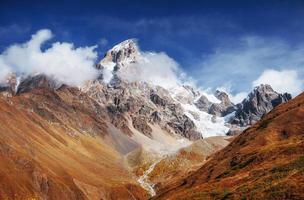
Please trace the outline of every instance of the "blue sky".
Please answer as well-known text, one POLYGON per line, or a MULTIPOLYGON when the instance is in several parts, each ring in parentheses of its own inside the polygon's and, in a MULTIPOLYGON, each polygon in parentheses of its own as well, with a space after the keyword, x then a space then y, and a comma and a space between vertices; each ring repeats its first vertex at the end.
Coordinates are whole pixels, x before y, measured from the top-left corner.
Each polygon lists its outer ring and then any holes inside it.
MULTIPOLYGON (((269 70, 273 70, 281 74, 280 79, 286 75, 285 71, 291 70, 296 73, 295 77, 296 81, 286 84, 298 84, 298 90, 303 88, 304 69, 302 56, 304 52, 304 1, 298 1, 194 1, 190 0, 184 1, 125 1, 121 0, 109 1, 45 1, 41 0, 31 1, 0 0, 0 50, 2 51, 9 45, 26 41, 33 34, 38 30, 44 28, 50 29, 55 36, 53 40, 71 42, 78 46, 89 46, 97 44, 100 59, 107 49, 128 38, 138 38, 141 49, 145 51, 163 51, 179 63, 181 67, 187 74, 195 79, 200 86, 213 88, 224 87, 234 94, 250 90, 256 80, 269 70)), ((280 85, 278 80, 273 80, 274 84, 280 85)))

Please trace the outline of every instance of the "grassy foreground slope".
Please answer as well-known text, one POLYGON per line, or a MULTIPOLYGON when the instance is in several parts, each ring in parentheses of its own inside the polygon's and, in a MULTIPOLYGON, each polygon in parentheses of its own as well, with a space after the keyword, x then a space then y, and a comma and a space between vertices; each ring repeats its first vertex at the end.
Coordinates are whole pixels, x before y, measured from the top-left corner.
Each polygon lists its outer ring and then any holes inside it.
POLYGON ((304 199, 304 98, 303 93, 292 100, 277 107, 261 119, 258 123, 246 130, 232 141, 227 147, 216 153, 212 156, 206 164, 186 178, 175 182, 166 188, 159 192, 155 199, 304 199))
POLYGON ((138 184, 135 179, 125 168, 122 153, 117 150, 108 136, 107 119, 102 108, 91 99, 84 95, 77 89, 63 87, 57 91, 53 91, 45 89, 37 89, 11 97, 4 93, 0 93, 0 199, 146 199, 146 193, 138 184))

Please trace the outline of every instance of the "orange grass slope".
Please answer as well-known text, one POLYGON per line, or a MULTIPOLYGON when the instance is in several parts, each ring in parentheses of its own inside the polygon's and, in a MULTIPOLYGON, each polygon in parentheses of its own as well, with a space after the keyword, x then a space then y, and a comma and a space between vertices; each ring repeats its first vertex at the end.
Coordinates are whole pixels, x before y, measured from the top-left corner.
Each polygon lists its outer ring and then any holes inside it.
POLYGON ((265 116, 256 124, 246 130, 232 141, 227 147, 213 155, 206 164, 186 178, 173 183, 168 187, 159 192, 155 199, 269 199, 304 199, 304 96, 304 92, 292 100, 277 107, 265 116))
POLYGON ((91 99, 85 96, 77 89, 63 87, 57 92, 45 89, 37 89, 30 92, 11 97, 0 94, 0 199, 146 199, 146 192, 137 185, 135 178, 125 169, 122 156, 106 139, 107 132, 106 117, 102 114, 103 110, 91 99))

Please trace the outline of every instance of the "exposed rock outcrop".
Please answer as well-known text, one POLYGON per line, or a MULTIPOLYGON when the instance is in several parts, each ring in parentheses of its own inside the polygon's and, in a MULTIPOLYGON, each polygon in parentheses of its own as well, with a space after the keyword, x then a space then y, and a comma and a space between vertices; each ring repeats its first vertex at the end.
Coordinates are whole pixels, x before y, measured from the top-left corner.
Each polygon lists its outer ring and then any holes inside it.
POLYGON ((230 101, 229 97, 226 93, 222 91, 216 90, 215 94, 213 95, 221 102, 219 103, 214 103, 210 102, 206 96, 202 95, 195 103, 196 106, 201 110, 213 115, 222 117, 234 111, 235 109, 235 105, 230 101))
POLYGON ((209 101, 207 97, 203 95, 195 102, 195 105, 202 111, 209 112, 209 110, 213 103, 209 101))
MULTIPOLYGON (((135 40, 126 40, 109 50, 97 66, 98 69, 111 71, 112 77, 108 84, 105 84, 102 80, 89 83, 82 89, 101 104, 107 107, 110 115, 111 121, 115 126, 121 129, 129 126, 128 120, 131 120, 131 125, 136 129, 145 135, 151 137, 151 131, 152 131, 147 123, 149 122, 159 126, 166 132, 170 134, 176 134, 189 139, 195 139, 202 138, 201 133, 199 133, 193 121, 185 114, 183 109, 179 103, 173 98, 169 91, 164 88, 144 82, 130 82, 125 80, 119 76, 119 71, 121 67, 126 67, 131 64, 138 62, 138 60, 143 59, 135 40)), ((193 88, 185 86, 185 90, 189 91, 190 94, 194 96, 195 92, 193 88)))
POLYGON ((132 118, 132 123, 133 127, 145 135, 149 137, 151 137, 152 129, 148 124, 147 122, 148 120, 143 116, 137 116, 132 118))
POLYGON ((112 120, 112 122, 116 127, 125 129, 128 125, 128 118, 132 119, 132 123, 133 127, 147 136, 151 137, 151 129, 147 123, 148 122, 159 125, 166 132, 178 134, 189 139, 197 139, 201 138, 201 134, 196 131, 196 127, 193 121, 185 115, 180 105, 172 99, 167 91, 162 88, 153 86, 146 83, 129 83, 121 80, 120 84, 116 84, 116 87, 112 87, 101 82, 97 82, 88 85, 82 90, 87 93, 94 99, 106 106, 112 120), (102 90, 102 96, 100 93, 102 90))
POLYGON ((11 74, 7 79, 7 84, 4 86, 0 86, 0 91, 6 91, 12 94, 13 95, 31 91, 31 90, 36 89, 48 89, 55 90, 62 86, 62 84, 52 78, 47 76, 43 74, 31 75, 27 76, 21 75, 17 76, 16 74, 11 74))
POLYGON ((265 114, 272 110, 273 108, 282 103, 286 102, 291 99, 291 95, 287 93, 281 94, 278 93, 273 90, 270 85, 261 85, 257 87, 248 95, 248 97, 247 98, 243 100, 240 104, 237 105, 237 109, 233 118, 231 118, 230 123, 238 125, 242 127, 254 124, 256 122, 265 114))
POLYGON ((16 85, 16 92, 17 94, 26 92, 30 91, 34 89, 56 89, 60 87, 61 85, 61 84, 50 78, 44 75, 40 74, 39 75, 26 77, 27 78, 20 79, 18 85, 16 85))
POLYGON ((97 65, 97 69, 105 69, 105 68, 110 71, 116 72, 122 67, 129 65, 129 64, 137 62, 137 60, 140 56, 140 51, 137 44, 135 39, 130 39, 122 42, 115 46, 106 53, 104 57, 97 65))
POLYGON ((168 123, 168 125, 174 129, 178 134, 182 135, 187 138, 193 140, 201 139, 202 137, 200 133, 195 130, 195 125, 193 121, 188 117, 185 115, 180 115, 182 116, 178 116, 168 123))
POLYGON ((117 45, 107 52, 104 59, 107 61, 111 61, 115 63, 123 63, 127 61, 132 62, 136 62, 137 56, 139 56, 140 55, 138 46, 135 39, 128 39, 117 45))

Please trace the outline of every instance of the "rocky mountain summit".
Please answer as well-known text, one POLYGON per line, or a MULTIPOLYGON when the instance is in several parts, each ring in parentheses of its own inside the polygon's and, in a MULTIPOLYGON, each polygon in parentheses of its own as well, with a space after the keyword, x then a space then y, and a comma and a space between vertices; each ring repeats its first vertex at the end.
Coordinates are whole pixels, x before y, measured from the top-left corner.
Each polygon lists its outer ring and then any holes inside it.
POLYGON ((116 74, 119 70, 122 67, 127 66, 133 63, 136 63, 141 56, 140 51, 137 45, 135 40, 131 39, 123 41, 119 44, 116 45, 106 53, 103 59, 96 65, 97 69, 100 69, 102 72, 101 77, 104 81, 108 83, 112 80, 116 80, 115 82, 119 81, 116 74))
MULTIPOLYGON (((171 105, 176 105, 179 109, 180 114, 184 113, 183 117, 186 121, 182 120, 182 123, 176 121, 172 124, 171 122, 167 123, 172 126, 174 123, 175 132, 180 132, 185 124, 190 125, 185 128, 187 131, 191 126, 191 134, 195 133, 195 137, 192 137, 185 133, 181 134, 190 138, 197 138, 197 132, 201 133, 203 137, 215 135, 223 135, 235 130, 241 130, 253 124, 265 114, 281 103, 286 102, 291 99, 291 95, 286 93, 284 94, 280 94, 276 92, 268 85, 261 85, 257 87, 240 103, 236 105, 231 102, 227 93, 226 93, 217 89, 213 95, 207 94, 195 87, 181 84, 176 84, 177 86, 170 88, 163 88, 160 90, 151 89, 150 100, 159 106, 164 106, 169 103, 171 105), (161 95, 157 94, 161 91, 161 95), (164 93, 166 97, 163 99, 164 93)), ((116 45, 114 49, 108 52, 120 52, 117 47, 123 48, 121 52, 130 52, 128 53, 122 53, 127 58, 117 61, 116 66, 132 64, 136 63, 141 60, 145 60, 135 42, 128 40, 118 45, 116 45)), ((116 76, 116 74, 120 70, 113 70, 113 74, 112 83, 121 81, 125 78, 116 76)), ((99 63, 102 64, 108 65, 107 56, 99 63)), ((159 117, 162 116, 162 112, 154 111, 153 113, 159 117)), ((155 87, 155 85, 147 84, 145 85, 149 87, 155 87)), ((124 86, 129 87, 127 81, 126 81, 124 86)), ((147 102, 147 99, 144 99, 140 102, 147 102)), ((143 83, 137 82, 138 86, 143 83)), ((174 112, 170 114, 177 115, 174 112)))
POLYGON ((104 57, 99 64, 100 65, 108 64, 110 62, 121 65, 126 65, 137 61, 138 57, 140 56, 140 52, 138 47, 136 43, 136 40, 132 39, 128 39, 119 44, 115 46, 110 50, 106 53, 104 57))
POLYGON ((257 87, 248 95, 248 97, 241 102, 241 103, 236 106, 235 115, 232 119, 231 117, 230 123, 235 124, 241 126, 246 126, 251 125, 258 121, 262 116, 270 111, 275 107, 282 103, 289 101, 291 99, 291 95, 287 93, 281 94, 278 93, 273 90, 270 85, 261 85, 257 87))
MULTIPOLYGON (((127 134, 132 135, 132 129, 136 130, 148 137, 152 139, 153 126, 158 126, 164 131, 172 135, 177 135, 192 140, 200 139, 204 137, 227 134, 231 128, 246 127, 254 123, 276 106, 291 99, 291 94, 280 94, 276 92, 268 85, 262 85, 256 88, 240 103, 236 105, 231 102, 227 93, 216 89, 215 94, 208 94, 194 86, 186 85, 180 82, 176 82, 173 86, 165 88, 147 81, 130 81, 124 77, 124 73, 120 73, 122 68, 131 68, 142 62, 150 62, 140 50, 135 40, 129 39, 115 46, 106 53, 104 57, 95 67, 100 70, 100 75, 98 79, 90 81, 80 89, 100 104, 106 108, 112 124, 119 128, 127 134)), ((25 77, 10 76, 9 85, 1 89, 16 94, 26 92, 36 88, 46 88, 55 90, 61 87, 59 83, 42 74, 25 77)))
POLYGON ((251 125, 258 121, 261 117, 272 110, 272 109, 280 104, 288 101, 292 98, 290 94, 286 93, 282 94, 275 92, 270 85, 266 85, 262 84, 262 85, 255 87, 253 91, 240 103, 235 105, 230 100, 228 95, 224 92, 217 90, 214 95, 220 100, 220 103, 211 103, 207 98, 207 97, 202 95, 195 103, 195 104, 199 109, 215 116, 229 116, 227 120, 227 124, 231 124, 233 128, 242 129, 251 125))
POLYGON ((214 94, 214 96, 221 102, 217 103, 213 103, 209 101, 207 97, 203 95, 194 103, 199 109, 208 113, 215 116, 219 116, 222 117, 235 111, 235 106, 230 100, 228 94, 222 91, 216 90, 216 92, 214 94))
MULTIPOLYGON (((141 81, 129 81, 124 76, 125 74, 120 72, 121 68, 134 67, 138 63, 145 62, 149 62, 148 58, 143 56, 134 40, 127 40, 111 48, 97 66, 104 74, 100 80, 94 82, 94 84, 87 84, 84 90, 90 93, 94 90, 89 88, 102 87, 105 94, 111 91, 112 95, 106 95, 116 98, 120 105, 107 105, 112 108, 124 106, 124 102, 128 102, 127 109, 118 109, 124 117, 136 122, 130 124, 136 125, 137 130, 140 126, 140 131, 151 132, 149 125, 143 123, 153 123, 158 125, 164 130, 172 133, 177 134, 192 140, 206 137, 205 133, 207 134, 224 135, 228 130, 223 119, 217 118, 205 112, 200 111, 193 103, 203 93, 196 88, 176 82, 174 86, 170 88, 165 88, 149 82, 141 81), (129 109, 130 104, 133 104, 132 110, 129 109), (109 75, 112 78, 108 79, 109 75), (142 124, 139 125, 139 120, 142 124)), ((108 99, 102 103, 107 104, 114 101, 108 99)), ((110 109, 112 112, 117 109, 110 109)), ((98 93, 98 90, 93 93, 98 93)))

